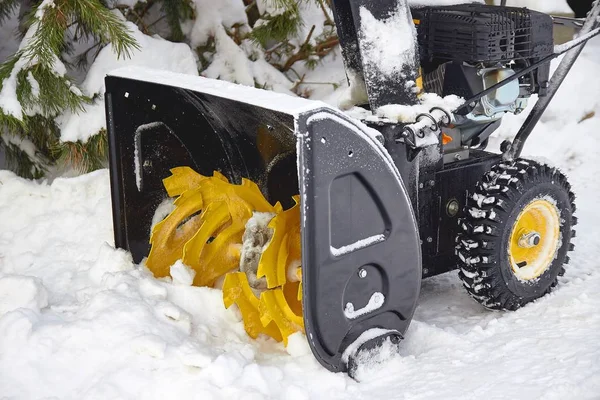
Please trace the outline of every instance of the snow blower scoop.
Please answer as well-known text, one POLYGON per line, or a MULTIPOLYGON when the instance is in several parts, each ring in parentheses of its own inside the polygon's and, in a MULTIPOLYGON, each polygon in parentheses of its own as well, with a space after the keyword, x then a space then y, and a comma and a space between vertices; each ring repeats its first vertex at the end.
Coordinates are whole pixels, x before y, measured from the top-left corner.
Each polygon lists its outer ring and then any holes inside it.
POLYGON ((345 104, 363 118, 355 119, 322 103, 210 79, 139 68, 114 70, 105 80, 115 245, 130 251, 135 261, 144 263, 158 277, 165 277, 179 260, 195 271, 194 285, 222 288, 224 305, 239 309, 247 334, 254 339, 263 334, 285 343, 294 332, 304 332, 317 361, 332 371, 356 370, 356 360, 387 342, 397 345, 405 335, 417 304, 421 279, 456 269, 469 295, 488 309, 515 310, 551 291, 564 271, 576 223, 574 197, 565 176, 551 166, 520 158, 522 146, 589 38, 598 34, 599 5, 595 5, 585 20, 559 18, 581 28, 579 39, 554 47, 551 16, 521 8, 472 4, 454 6, 409 8, 406 0, 332 0, 332 4, 350 89, 345 104), (538 101, 512 143, 504 142, 501 154, 486 151, 487 142, 507 112, 519 114, 536 93, 538 101), (451 96, 467 99, 458 106, 429 105, 427 99, 451 96), (566 52, 559 68, 550 77, 549 61, 566 52), (397 113, 416 105, 417 112, 397 113))

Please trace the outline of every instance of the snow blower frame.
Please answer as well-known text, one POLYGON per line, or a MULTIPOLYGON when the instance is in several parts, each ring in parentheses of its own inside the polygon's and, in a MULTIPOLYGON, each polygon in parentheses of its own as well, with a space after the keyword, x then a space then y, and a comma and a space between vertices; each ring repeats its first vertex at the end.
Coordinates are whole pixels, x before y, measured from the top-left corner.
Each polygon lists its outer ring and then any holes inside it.
POLYGON ((515 309, 545 294, 554 285, 572 247, 574 198, 563 175, 553 168, 519 158, 525 142, 587 42, 598 33, 599 4, 594 5, 586 20, 558 18, 520 8, 473 5, 408 9, 407 0, 333 0, 332 5, 348 78, 354 93, 367 93, 354 104, 370 111, 392 104, 418 105, 418 88, 443 95, 456 94, 468 99, 454 111, 436 107, 407 124, 372 115, 360 122, 322 103, 214 80, 137 68, 126 68, 111 73, 105 81, 115 245, 131 252, 136 263, 148 255, 150 230, 158 207, 167 197, 162 183, 174 166, 188 166, 206 176, 218 171, 235 184, 246 178, 256 183, 271 204, 279 201, 287 209, 293 195, 300 195, 303 317, 305 333, 316 359, 330 371, 352 370, 357 352, 375 347, 388 338, 397 344, 407 330, 417 304, 422 279, 457 268, 468 292, 485 306, 494 309, 515 309), (487 152, 484 147, 506 112, 519 113, 532 93, 540 97, 513 141, 502 143, 502 154, 487 152), (552 39, 552 22, 580 27, 580 38, 555 48, 552 39), (402 36, 381 40, 367 22, 402 36), (552 244, 545 237, 559 237, 545 265, 537 261, 552 244), (549 78, 549 61, 566 52, 556 72, 549 78), (393 68, 377 54, 397 55, 393 68), (552 232, 547 222, 561 218, 552 232), (393 46, 402 41, 411 43, 399 49, 393 46), (496 288, 490 279, 504 283, 496 288))

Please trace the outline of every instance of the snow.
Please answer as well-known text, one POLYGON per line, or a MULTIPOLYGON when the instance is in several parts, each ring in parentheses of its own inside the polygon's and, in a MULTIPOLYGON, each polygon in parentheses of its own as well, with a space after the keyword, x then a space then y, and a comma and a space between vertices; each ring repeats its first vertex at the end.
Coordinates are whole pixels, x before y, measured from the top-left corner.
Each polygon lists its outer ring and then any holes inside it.
POLYGON ((145 3, 145 0, 108 0, 107 4, 111 7, 115 7, 117 5, 128 6, 126 7, 132 8, 138 3, 145 3))
MULTIPOLYGON (((160 222, 174 210, 175 210, 174 199, 169 197, 167 197, 158 205, 154 213, 151 223, 151 227, 150 232, 154 227, 154 226, 160 222)), ((137 176, 136 179, 137 182, 137 176)))
POLYGON ((41 281, 37 278, 28 276, 16 275, 6 275, 0 279, 0 317, 10 312, 20 309, 28 309, 37 312, 49 305, 46 291, 41 281))
MULTIPOLYGON (((136 181, 136 186, 139 192, 142 190, 142 183, 143 167, 140 163, 143 157, 143 154, 141 154, 141 134, 145 131, 151 130, 161 126, 161 122, 154 122, 146 124, 140 125, 136 130, 134 134, 134 170, 136 181)), ((127 98, 127 92, 126 95, 127 98)))
POLYGON ((350 253, 377 243, 381 242, 385 240, 385 235, 380 234, 359 240, 354 243, 337 248, 330 245, 330 250, 331 254, 337 257, 350 253))
POLYGON ((344 315, 349 319, 355 319, 363 315, 367 314, 380 308, 383 306, 385 299, 384 295, 379 292, 373 293, 368 302, 365 306, 357 310, 355 310, 353 303, 347 303, 344 310, 344 315))
MULTIPOLYGON (((572 11, 568 5, 566 0, 507 0, 507 6, 524 7, 547 13, 568 14, 572 14, 572 11)), ((500 5, 501 0, 495 0, 495 5, 500 5)))
MULTIPOLYGON (((141 265, 133 264, 129 253, 114 249, 108 170, 103 170, 75 178, 58 178, 51 183, 26 181, 7 171, 0 171, 0 389, 3 397, 23 399, 34 398, 124 398, 359 399, 376 398, 443 399, 483 398, 488 399, 597 399, 600 392, 600 344, 597 339, 600 328, 600 282, 597 196, 600 191, 600 138, 597 133, 600 116, 600 81, 593 76, 600 66, 600 39, 592 39, 526 144, 524 154, 549 159, 568 175, 577 196, 578 235, 567 273, 553 293, 511 314, 487 311, 469 298, 454 272, 424 280, 413 321, 399 347, 399 353, 384 351, 388 359, 382 366, 371 363, 358 369, 359 384, 342 374, 331 374, 318 364, 310 352, 306 338, 300 332, 290 337, 287 349, 267 338, 249 339, 235 307, 225 310, 220 290, 188 286, 189 272, 183 264, 172 266, 173 280, 157 280, 141 265)), ((501 141, 512 137, 526 117, 526 111, 518 116, 508 115, 498 133, 492 136, 490 147, 497 148, 501 141)), ((188 81, 183 85, 209 85, 201 79, 146 72, 140 74, 148 80, 156 76, 169 82, 188 81)), ((296 111, 310 104, 298 98, 280 107, 296 111)), ((242 89, 241 100, 259 98, 263 92, 242 89)), ((233 91, 230 84, 210 86, 214 93, 233 91)), ((289 101, 272 93, 264 103, 289 101)), ((367 331, 360 340, 381 335, 385 331, 367 331)))
POLYGON ((437 107, 441 108, 449 112, 453 111, 464 103, 465 100, 455 95, 450 95, 443 98, 434 93, 424 93, 419 97, 420 104, 408 106, 406 105, 392 104, 383 106, 377 109, 374 115, 370 111, 360 107, 354 107, 344 112, 354 118, 367 121, 374 121, 403 122, 407 123, 416 122, 416 119, 419 114, 430 114, 433 107, 437 107))
POLYGON ((104 78, 113 70, 128 66, 150 66, 154 69, 172 71, 192 75, 198 75, 195 56, 187 44, 169 42, 157 36, 153 37, 142 34, 134 23, 128 22, 127 27, 139 46, 140 50, 133 50, 130 58, 117 58, 117 53, 111 45, 102 49, 94 62, 90 67, 86 77, 81 86, 83 93, 89 97, 100 96, 91 104, 85 105, 83 111, 78 113, 67 111, 56 119, 61 129, 61 141, 84 142, 91 136, 95 135, 102 129, 106 129, 105 110, 103 95, 105 91, 104 78))
MULTIPOLYGON (((10 75, 2 81, 2 86, 0 90, 0 110, 6 115, 10 115, 19 120, 23 120, 23 113, 22 106, 17 97, 17 76, 19 72, 28 66, 35 64, 34 60, 30 60, 25 57, 20 57, 15 63, 10 75)), ((39 23, 36 20, 27 31, 20 45, 18 50, 24 49, 32 38, 36 31, 39 23)))
POLYGON ((364 5, 359 8, 361 23, 361 44, 363 59, 367 63, 375 65, 374 70, 389 76, 399 74, 405 65, 413 65, 415 58, 416 29, 412 23, 408 23, 410 14, 409 8, 399 3, 396 9, 384 20, 376 19, 364 5), (392 37, 394 42, 393 46, 388 45, 392 37))
POLYGON ((484 3, 484 0, 409 0, 409 4, 412 6, 443 6, 459 4, 470 3, 484 3))
POLYGON ((212 0, 193 0, 192 3, 197 11, 196 19, 188 22, 185 28, 191 40, 190 44, 192 48, 206 45, 209 38, 216 36, 219 30, 224 29, 230 29, 235 25, 241 25, 247 27, 247 18, 243 2, 238 0, 222 0, 215 2, 212 0))
POLYGON ((265 60, 263 54, 251 40, 244 40, 241 46, 238 46, 226 32, 222 25, 216 27, 215 39, 216 53, 213 58, 211 63, 202 73, 203 76, 214 79, 219 79, 252 87, 256 85, 276 91, 281 93, 292 94, 290 90, 292 83, 279 71, 265 60), (253 55, 254 61, 249 58, 249 55, 253 55))
MULTIPOLYGON (((293 84, 286 76, 264 60, 264 52, 254 43, 248 39, 243 40, 241 44, 236 43, 227 33, 236 30, 242 34, 249 32, 251 28, 249 27, 244 3, 239 0, 227 0, 216 2, 209 0, 193 0, 192 3, 198 11, 195 20, 184 23, 182 28, 189 38, 191 47, 196 48, 207 45, 210 39, 214 39, 214 55, 209 55, 210 65, 201 73, 205 77, 224 80, 252 87, 256 85, 284 93, 291 94, 290 90, 293 84)), ((276 11, 276 4, 269 2, 267 8, 273 16, 276 11)), ((265 4, 258 2, 259 8, 264 9, 265 4)))
POLYGON ((187 266, 179 259, 175 264, 170 267, 170 276, 174 284, 178 284, 188 286, 192 286, 196 271, 188 266, 187 266))
POLYGON ((329 107, 324 103, 274 92, 236 84, 225 81, 210 79, 140 67, 127 67, 112 71, 109 75, 151 82, 197 91, 220 97, 225 97, 234 100, 278 111, 292 115, 297 115, 305 111, 320 107, 329 107))
POLYGON ((45 11, 46 8, 54 8, 55 6, 54 0, 43 0, 41 4, 38 7, 35 14, 34 15, 36 19, 40 20, 43 18, 45 11))
POLYGON ((355 355, 361 346, 368 341, 379 337, 392 332, 391 330, 379 328, 371 328, 362 333, 354 342, 350 344, 342 355, 342 360, 347 363, 350 357, 351 356, 355 355))

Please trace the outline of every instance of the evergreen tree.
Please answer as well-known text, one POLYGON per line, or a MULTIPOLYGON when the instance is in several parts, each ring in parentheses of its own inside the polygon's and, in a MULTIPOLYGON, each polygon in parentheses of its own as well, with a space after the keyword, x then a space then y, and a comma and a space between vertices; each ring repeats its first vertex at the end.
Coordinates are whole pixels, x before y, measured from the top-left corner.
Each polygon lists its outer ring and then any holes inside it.
POLYGON ((139 48, 125 25, 125 19, 135 23, 142 33, 189 44, 198 56, 198 71, 203 75, 258 87, 308 95, 302 87, 305 74, 337 46, 337 39, 327 0, 218 0, 129 0, 0 0, 0 25, 20 7, 22 41, 18 52, 0 65, 0 146, 4 146, 9 166, 21 176, 32 178, 42 177, 54 165, 73 167, 82 172, 106 166, 107 147, 106 132, 102 130, 84 142, 61 142, 56 117, 66 112, 81 112, 86 104, 103 99, 85 96, 69 74, 75 68, 86 69, 103 47, 110 43, 119 57, 126 57, 139 48), (92 44, 80 54, 74 54, 75 43, 83 42, 92 44), (312 12, 313 25, 307 24, 302 13, 312 12), (322 17, 317 21, 314 17, 314 10, 322 10, 322 17), (214 10, 220 4, 223 9, 220 16, 214 10))
MULTIPOLYGON (((69 51, 69 42, 79 37, 93 38, 100 44, 112 43, 121 56, 125 56, 137 46, 128 33, 122 20, 98 0, 45 0, 36 3, 24 17, 27 30, 18 51, 0 66, 0 125, 3 129, 2 137, 9 166, 21 176, 35 178, 43 176, 48 167, 59 159, 70 159, 76 166, 89 169, 99 166, 106 153, 106 140, 104 136, 85 144, 74 145, 58 142, 59 134, 54 118, 66 109, 76 111, 81 110, 82 104, 89 101, 66 74, 65 56, 69 51)), ((2 16, 7 16, 17 7, 9 1, 2 7, 2 16)))

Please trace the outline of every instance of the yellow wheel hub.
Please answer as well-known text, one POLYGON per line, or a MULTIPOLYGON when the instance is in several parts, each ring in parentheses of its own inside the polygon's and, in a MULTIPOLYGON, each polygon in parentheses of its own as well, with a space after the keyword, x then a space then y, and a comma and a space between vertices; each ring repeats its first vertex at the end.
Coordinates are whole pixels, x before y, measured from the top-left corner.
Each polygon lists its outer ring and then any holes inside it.
POLYGON ((511 232, 508 253, 509 259, 513 272, 519 279, 524 281, 536 279, 546 271, 554 259, 560 244, 560 214, 555 204, 547 199, 536 199, 528 204, 520 213, 516 219, 511 232))
POLYGON ((239 308, 247 334, 255 339, 261 333, 287 344, 288 336, 303 329, 301 293, 300 246, 300 220, 299 197, 294 197, 295 206, 285 211, 279 203, 271 205, 264 197, 256 184, 244 179, 241 185, 230 184, 224 175, 215 172, 211 178, 203 176, 186 167, 171 169, 172 175, 162 181, 170 197, 176 197, 174 210, 164 219, 153 227, 150 239, 151 249, 145 265, 158 277, 168 276, 172 265, 178 260, 196 271, 194 285, 212 287, 222 282, 224 304, 228 308, 235 304, 239 308), (244 234, 254 213, 268 213, 270 220, 264 229, 272 233, 267 244, 263 249, 254 270, 242 272, 241 259, 244 234))

